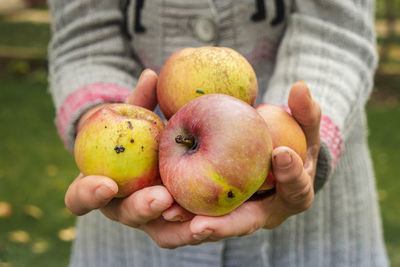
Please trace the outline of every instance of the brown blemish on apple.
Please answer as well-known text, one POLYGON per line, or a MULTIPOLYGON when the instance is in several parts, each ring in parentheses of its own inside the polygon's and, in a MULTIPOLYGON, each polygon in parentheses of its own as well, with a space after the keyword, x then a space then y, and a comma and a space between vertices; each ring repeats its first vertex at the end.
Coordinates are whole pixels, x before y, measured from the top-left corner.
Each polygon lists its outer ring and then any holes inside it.
POLYGON ((141 146, 142 153, 144 150, 144 146, 141 146))
POLYGON ((107 128, 107 126, 106 124, 104 128, 107 128))
POLYGON ((114 149, 117 154, 121 153, 125 151, 125 149, 123 145, 118 146, 117 144, 114 149))
POLYGON ((132 131, 133 127, 131 121, 127 121, 128 126, 132 131))
POLYGON ((134 139, 132 139, 134 138, 130 139, 130 143, 134 143, 134 139))
POLYGON ((227 194, 228 198, 234 198, 235 197, 233 192, 232 191, 231 189, 227 194))

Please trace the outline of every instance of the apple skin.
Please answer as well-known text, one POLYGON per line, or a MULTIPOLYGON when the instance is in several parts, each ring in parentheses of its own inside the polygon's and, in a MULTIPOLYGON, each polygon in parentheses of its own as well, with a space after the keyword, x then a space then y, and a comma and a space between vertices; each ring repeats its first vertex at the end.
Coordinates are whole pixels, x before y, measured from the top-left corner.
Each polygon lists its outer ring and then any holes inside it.
POLYGON ((74 149, 74 154, 76 163, 79 169, 85 176, 90 175, 103 175, 111 178, 118 184, 119 190, 116 197, 124 197, 142 188, 156 184, 161 182, 158 169, 158 156, 159 142, 164 125, 160 118, 154 113, 149 110, 137 106, 126 104, 111 104, 104 107, 95 113, 86 120, 76 139, 74 149))
MULTIPOLYGON (((304 164, 306 157, 306 152, 307 148, 306 139, 303 131, 301 127, 298 123, 283 107, 268 103, 264 103, 259 105, 255 108, 265 121, 271 136, 274 149, 280 146, 285 146, 290 148, 296 152, 301 158, 304 164)), ((271 170, 264 183, 258 191, 263 191, 271 189, 275 187, 275 178, 271 170)))
POLYGON ((162 68, 158 79, 157 90, 158 103, 163 114, 168 119, 185 104, 197 97, 207 94, 225 94, 230 95, 242 100, 252 106, 256 100, 258 88, 256 75, 253 69, 249 63, 244 57, 234 50, 226 47, 200 47, 198 48, 184 48, 173 53, 166 61, 162 68))
POLYGON ((170 119, 163 132, 160 143, 159 163, 161 179, 175 200, 184 208, 193 213, 202 215, 217 216, 228 213, 236 208, 253 195, 263 183, 270 169, 271 163, 272 142, 266 125, 262 117, 248 104, 231 96, 220 94, 209 94, 192 100, 183 107, 170 119), (189 140, 187 144, 177 141, 182 140, 189 140))

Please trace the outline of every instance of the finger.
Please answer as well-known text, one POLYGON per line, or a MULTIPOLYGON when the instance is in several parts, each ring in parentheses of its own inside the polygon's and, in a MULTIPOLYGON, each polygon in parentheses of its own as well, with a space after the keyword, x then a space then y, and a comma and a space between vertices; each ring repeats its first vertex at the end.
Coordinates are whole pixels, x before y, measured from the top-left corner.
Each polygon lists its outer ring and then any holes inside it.
POLYGON ((204 240, 215 241, 228 237, 248 235, 259 229, 265 225, 267 218, 267 214, 263 208, 262 201, 247 201, 233 211, 225 215, 216 217, 204 216, 197 216, 192 219, 190 227, 194 238, 200 241, 204 240))
POLYGON ((126 99, 126 103, 139 106, 152 110, 156 107, 157 101, 156 92, 157 78, 158 78, 156 73, 149 69, 145 69, 142 73, 138 81, 135 89, 131 95, 126 99))
POLYGON ((113 220, 119 221, 123 224, 136 228, 160 216, 162 212, 169 208, 173 203, 174 200, 165 187, 160 185, 147 187, 137 191, 125 198, 112 200, 109 204, 101 209, 104 215, 113 220))
POLYGON ((293 116, 299 123, 302 127, 306 137, 307 142, 307 146, 318 145, 320 141, 319 134, 319 128, 321 117, 321 110, 319 104, 313 100, 310 92, 307 85, 302 81, 297 81, 292 87, 290 91, 288 102, 289 107, 291 112, 293 116))
POLYGON ((100 208, 106 205, 115 195, 118 191, 118 187, 116 183, 108 177, 100 176, 88 176, 84 177, 81 173, 76 180, 70 185, 65 196, 65 203, 67 207, 70 211, 76 215, 82 215, 87 213, 92 210, 100 208))
POLYGON ((163 218, 167 221, 176 222, 181 222, 185 221, 190 220, 195 216, 194 214, 186 210, 176 203, 173 204, 173 205, 162 213, 163 218))
POLYGON ((141 226, 140 229, 146 232, 155 242, 159 247, 164 248, 173 249, 181 246, 198 244, 201 242, 195 239, 190 229, 190 221, 182 222, 168 222, 161 218, 159 218, 141 226))
POLYGON ((273 173, 276 179, 276 190, 277 194, 286 204, 290 211, 297 213, 308 209, 313 201, 314 193, 313 191, 312 180, 308 173, 304 170, 301 158, 292 150, 286 147, 279 147, 273 150, 272 165, 273 173))

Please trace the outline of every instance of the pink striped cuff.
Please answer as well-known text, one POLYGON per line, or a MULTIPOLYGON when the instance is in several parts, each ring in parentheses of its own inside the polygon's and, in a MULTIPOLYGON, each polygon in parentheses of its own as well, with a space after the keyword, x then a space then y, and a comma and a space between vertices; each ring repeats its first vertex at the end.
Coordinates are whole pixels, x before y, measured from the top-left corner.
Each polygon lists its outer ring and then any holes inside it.
POLYGON ((323 139, 326 143, 329 148, 330 151, 332 156, 332 167, 334 168, 336 165, 341 153, 343 149, 343 143, 342 139, 340 135, 340 130, 338 126, 332 121, 332 119, 327 116, 322 115, 321 119, 320 128, 320 133, 321 139, 323 139))
POLYGON ((119 87, 113 84, 96 83, 91 85, 83 87, 68 96, 63 104, 59 109, 58 114, 56 118, 56 125, 60 136, 66 146, 68 147, 68 141, 69 137, 68 134, 68 130, 75 121, 74 120, 78 119, 81 111, 86 108, 87 108, 96 103, 113 102, 123 102, 129 95, 131 91, 125 88, 119 87))
MULTIPOLYGON (((341 153, 343 148, 343 144, 342 139, 340 135, 340 130, 338 126, 329 117, 325 115, 321 115, 320 131, 320 135, 321 139, 323 139, 328 147, 331 153, 332 159, 332 167, 333 169, 336 165, 341 153)), ((282 106, 290 115, 291 113, 290 108, 287 106, 282 106)))

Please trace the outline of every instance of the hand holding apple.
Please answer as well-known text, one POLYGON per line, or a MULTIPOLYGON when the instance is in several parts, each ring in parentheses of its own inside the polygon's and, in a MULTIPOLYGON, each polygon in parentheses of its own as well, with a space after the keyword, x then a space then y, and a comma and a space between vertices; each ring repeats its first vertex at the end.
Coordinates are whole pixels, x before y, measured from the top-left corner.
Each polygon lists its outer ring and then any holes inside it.
MULTIPOLYGON (((302 160, 297 153, 290 149, 285 147, 279 147, 275 149, 272 154, 272 165, 273 173, 276 179, 276 193, 264 198, 247 201, 231 212, 226 215, 215 217, 197 215, 190 222, 190 228, 195 238, 202 242, 208 242, 236 236, 248 235, 261 228, 273 229, 279 225, 289 217, 299 213, 309 208, 313 202, 314 196, 313 184, 320 145, 319 126, 321 115, 320 105, 312 99, 306 84, 302 82, 297 82, 292 86, 289 97, 289 106, 294 118, 298 121, 303 130, 306 137, 307 147, 306 159, 304 165, 302 160)), ((168 209, 162 213, 164 218, 171 218, 172 209, 168 209)), ((176 208, 173 211, 175 218, 179 212, 176 208)), ((186 214, 182 207, 180 213, 186 214)))
MULTIPOLYGON (((180 212, 179 217, 179 222, 171 222, 164 220, 161 216, 162 212, 174 212, 178 206, 174 204, 174 200, 166 188, 161 185, 150 186, 136 191, 130 195, 124 198, 115 198, 118 191, 118 186, 116 182, 110 178, 102 175, 91 175, 85 176, 81 173, 71 184, 68 189, 65 196, 65 203, 68 209, 73 213, 77 215, 83 215, 93 210, 99 209, 107 218, 120 222, 125 225, 143 230, 161 247, 171 248, 188 244, 195 244, 200 242, 193 237, 189 227, 190 222, 182 222, 192 218, 194 216, 187 212, 180 212)), ((152 110, 156 107, 156 90, 157 76, 153 71, 145 70, 142 74, 134 91, 127 99, 126 103, 140 106, 152 110)), ((104 104, 92 108, 85 113, 79 121, 77 127, 79 133, 88 118, 100 109, 109 104, 104 104)), ((174 215, 174 219, 178 218, 174 215)))

